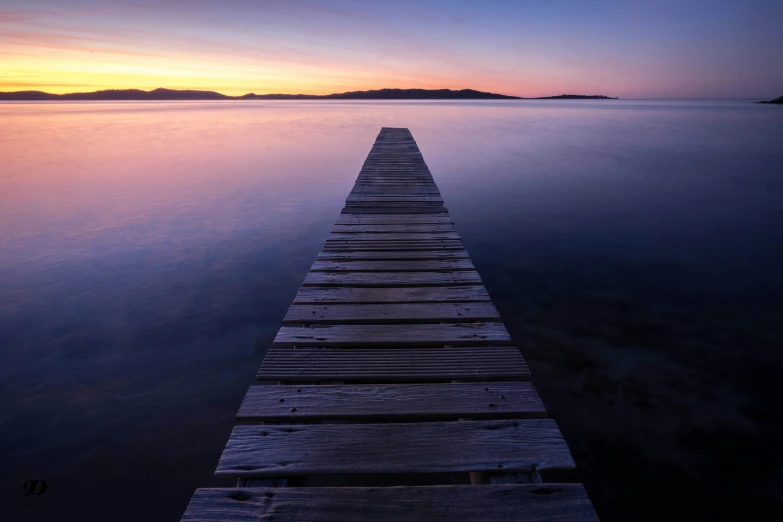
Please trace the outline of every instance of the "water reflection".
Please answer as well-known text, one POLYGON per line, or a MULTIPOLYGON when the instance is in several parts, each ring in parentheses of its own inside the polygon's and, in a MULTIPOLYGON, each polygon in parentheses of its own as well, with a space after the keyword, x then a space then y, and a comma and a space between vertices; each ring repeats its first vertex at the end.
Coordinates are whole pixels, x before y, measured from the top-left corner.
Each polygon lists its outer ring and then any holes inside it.
POLYGON ((690 469, 713 464, 714 455, 692 449, 714 443, 746 465, 756 459, 723 438, 729 426, 741 442, 753 430, 771 434, 773 413, 750 389, 773 381, 764 372, 781 368, 779 348, 783 251, 781 198, 783 159, 775 140, 783 128, 777 111, 743 102, 303 102, 1 103, 0 172, 0 385, 1 451, 11 470, 43 469, 59 484, 53 512, 96 519, 133 493, 147 505, 131 504, 122 518, 177 519, 194 487, 220 483, 210 477, 232 425, 232 417, 298 287, 340 208, 381 125, 410 127, 490 291, 537 372, 538 385, 591 479, 598 504, 610 517, 646 495, 642 486, 632 494, 616 479, 628 471, 604 444, 610 435, 629 447, 628 462, 685 462, 690 469), (610 459, 613 473, 595 468, 610 459))

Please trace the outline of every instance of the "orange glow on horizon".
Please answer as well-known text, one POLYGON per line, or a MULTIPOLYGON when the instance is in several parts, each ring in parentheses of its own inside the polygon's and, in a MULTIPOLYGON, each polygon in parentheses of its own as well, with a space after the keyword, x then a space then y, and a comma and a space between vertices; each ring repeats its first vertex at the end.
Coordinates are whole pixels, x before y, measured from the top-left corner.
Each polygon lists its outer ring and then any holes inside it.
MULTIPOLYGON (((259 94, 311 94, 320 95, 350 91, 389 88, 463 89, 467 88, 510 95, 544 95, 554 92, 545 85, 528 85, 525 94, 519 94, 520 80, 511 81, 501 68, 483 65, 475 59, 467 69, 463 58, 450 52, 414 49, 416 45, 427 46, 408 36, 400 48, 397 37, 366 49, 345 48, 323 39, 298 45, 283 43, 248 44, 222 28, 220 33, 213 27, 211 32, 162 33, 158 30, 121 27, 111 31, 95 29, 85 24, 93 15, 81 13, 74 24, 50 21, 36 14, 21 14, 4 18, 0 10, 0 44, 7 42, 0 50, 0 92, 36 90, 57 94, 115 89, 133 89, 152 90, 158 88, 208 90, 228 95, 259 94), (395 49, 393 53, 386 49, 389 44, 395 49)), ((276 35, 282 40, 298 37, 276 35)), ((63 17, 76 15, 63 12, 63 17)))
POLYGON ((257 94, 328 94, 347 91, 392 88, 462 89, 469 88, 506 94, 515 94, 506 81, 497 81, 502 75, 489 73, 467 79, 464 70, 449 63, 425 64, 396 60, 381 63, 362 54, 348 58, 318 49, 305 53, 289 52, 265 52, 258 55, 241 48, 198 39, 164 49, 130 45, 124 35, 102 35, 94 41, 90 38, 50 37, 35 31, 0 34, 0 38, 10 38, 15 44, 0 51, 0 91, 17 91, 38 90, 56 94, 114 89, 135 89, 150 90, 158 88, 208 90, 230 95, 257 94))
POLYGON ((222 2, 211 0, 31 0, 22 7, 0 7, 0 91, 37 90, 62 93, 131 88, 150 90, 157 88, 212 90, 228 95, 284 93, 321 94, 385 88, 468 89, 527 97, 570 93, 645 98, 772 96, 783 80, 783 69, 767 66, 776 60, 777 16, 770 12, 757 20, 758 30, 748 31, 742 16, 761 17, 738 0, 705 20, 698 5, 645 6, 635 2, 610 7, 590 6, 578 0, 558 2, 523 2, 500 5, 460 1, 448 4, 406 0, 397 3, 292 1, 222 2), (727 39, 725 34, 744 34, 743 38, 727 39), (690 21, 701 20, 695 28, 690 21))
POLYGON ((321 95, 348 91, 390 88, 462 89, 466 88, 515 95, 509 86, 480 81, 454 78, 449 75, 423 74, 390 74, 375 70, 345 70, 340 74, 335 73, 333 68, 322 66, 304 66, 294 67, 285 64, 271 63, 251 68, 237 63, 198 63, 202 60, 168 60, 156 57, 131 60, 126 56, 107 53, 93 53, 88 61, 76 53, 59 52, 54 56, 16 57, 0 56, 0 66, 5 72, 0 79, 0 91, 17 91, 38 90, 56 94, 114 89, 131 89, 152 90, 158 88, 208 90, 228 95, 259 94, 310 94, 321 95), (174 67, 167 63, 178 63, 174 67))

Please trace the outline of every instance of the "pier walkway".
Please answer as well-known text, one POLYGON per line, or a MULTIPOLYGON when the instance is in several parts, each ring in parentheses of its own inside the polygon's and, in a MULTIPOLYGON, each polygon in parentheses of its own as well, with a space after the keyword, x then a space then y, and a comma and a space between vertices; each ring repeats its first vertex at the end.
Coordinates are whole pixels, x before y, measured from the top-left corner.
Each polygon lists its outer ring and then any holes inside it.
POLYGON ((285 317, 283 324, 238 412, 236 425, 218 464, 216 476, 237 478, 237 488, 197 489, 182 519, 186 521, 473 521, 596 521, 595 513, 582 485, 577 483, 573 460, 554 419, 550 419, 531 381, 525 361, 513 343, 461 241, 437 187, 409 130, 383 127, 366 160, 346 204, 285 317))

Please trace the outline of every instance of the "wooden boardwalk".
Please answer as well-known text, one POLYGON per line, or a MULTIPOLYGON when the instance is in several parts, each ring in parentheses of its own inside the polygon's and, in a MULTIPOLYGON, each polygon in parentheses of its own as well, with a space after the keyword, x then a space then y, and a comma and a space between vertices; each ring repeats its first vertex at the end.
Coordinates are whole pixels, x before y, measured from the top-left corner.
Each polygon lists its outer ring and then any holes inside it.
POLYGON ((237 416, 238 422, 219 461, 216 475, 237 478, 237 488, 197 489, 182 519, 189 521, 364 521, 368 520, 463 521, 597 521, 584 488, 576 482, 574 463, 555 421, 548 418, 519 350, 514 345, 465 249, 415 141, 407 129, 383 128, 379 134, 343 210, 300 289, 257 376, 259 384, 251 386, 237 416))

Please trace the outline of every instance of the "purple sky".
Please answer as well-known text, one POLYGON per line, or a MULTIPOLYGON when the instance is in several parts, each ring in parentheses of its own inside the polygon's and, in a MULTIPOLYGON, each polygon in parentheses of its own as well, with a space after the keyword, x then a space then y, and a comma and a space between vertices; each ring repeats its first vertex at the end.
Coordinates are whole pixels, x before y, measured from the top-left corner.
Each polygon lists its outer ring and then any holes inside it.
POLYGON ((624 1, 598 0, 470 1, 377 1, 121 0, 0 0, 0 91, 39 89, 56 93, 130 87, 149 89, 158 87, 211 89, 231 94, 281 92, 324 93, 386 87, 469 88, 525 96, 569 93, 618 95, 623 98, 732 97, 767 98, 783 95, 783 0, 696 0, 624 1))

